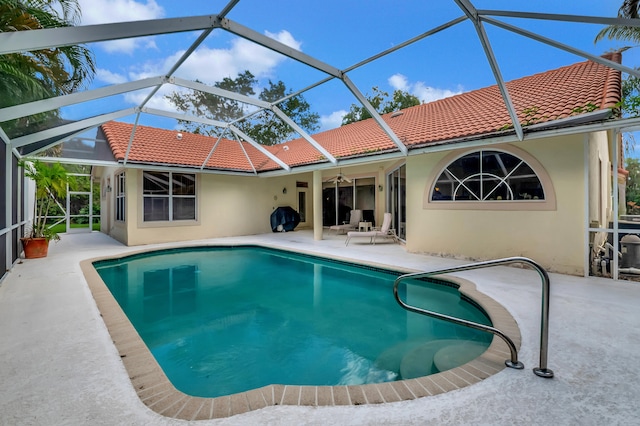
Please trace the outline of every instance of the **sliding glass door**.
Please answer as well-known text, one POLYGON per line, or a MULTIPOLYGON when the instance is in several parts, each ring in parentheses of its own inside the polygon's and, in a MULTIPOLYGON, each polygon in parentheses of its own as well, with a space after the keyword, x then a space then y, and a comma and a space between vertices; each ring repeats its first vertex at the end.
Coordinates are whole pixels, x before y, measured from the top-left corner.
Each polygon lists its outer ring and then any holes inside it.
POLYGON ((375 207, 375 178, 370 178, 364 178, 352 179, 350 183, 345 180, 341 182, 328 181, 323 183, 323 226, 329 226, 348 222, 350 218, 350 211, 353 209, 359 209, 363 211, 363 219, 373 222, 375 207))
POLYGON ((393 218, 392 223, 397 234, 402 240, 406 240, 406 165, 402 165, 387 175, 387 210, 391 213, 393 218))

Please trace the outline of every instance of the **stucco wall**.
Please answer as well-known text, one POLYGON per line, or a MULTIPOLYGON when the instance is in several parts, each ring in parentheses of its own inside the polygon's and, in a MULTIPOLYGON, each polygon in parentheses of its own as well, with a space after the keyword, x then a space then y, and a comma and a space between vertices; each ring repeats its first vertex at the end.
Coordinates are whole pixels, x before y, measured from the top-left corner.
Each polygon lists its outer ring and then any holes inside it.
MULTIPOLYGON (((142 169, 126 169, 126 222, 118 222, 114 221, 114 190, 103 199, 104 213, 109 216, 101 218, 105 227, 103 231, 127 245, 136 245, 242 235, 247 235, 271 232, 270 223, 270 215, 275 208, 281 206, 291 206, 297 209, 297 200, 296 181, 308 181, 310 190, 312 185, 312 177, 310 173, 268 178, 205 174, 197 175, 197 220, 177 222, 144 222, 142 216, 142 169), (282 192, 286 187, 286 194, 282 192)), ((109 178, 113 187, 115 174, 125 169, 108 168, 102 173, 105 180, 109 178)), ((308 226, 313 226, 313 215, 308 215, 307 222, 308 226)))
POLYGON ((531 155, 539 162, 551 179, 556 199, 556 205, 554 210, 529 211, 525 209, 508 211, 496 204, 496 210, 454 210, 446 207, 424 208, 423 201, 426 188, 430 190, 439 162, 449 153, 435 153, 409 157, 407 161, 408 192, 407 201, 407 249, 412 252, 420 252, 471 259, 484 260, 512 256, 526 256, 540 263, 549 270, 573 274, 582 274, 585 254, 584 231, 585 202, 584 197, 584 136, 570 136, 520 143, 516 146, 531 155))

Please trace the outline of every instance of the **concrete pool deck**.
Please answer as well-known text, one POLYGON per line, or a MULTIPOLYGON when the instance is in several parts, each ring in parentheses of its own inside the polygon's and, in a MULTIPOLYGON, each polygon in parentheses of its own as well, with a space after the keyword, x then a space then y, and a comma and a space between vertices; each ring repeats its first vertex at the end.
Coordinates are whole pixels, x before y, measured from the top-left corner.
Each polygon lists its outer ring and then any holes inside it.
MULTIPOLYGON (((374 424, 541 424, 620 425, 637 423, 640 412, 638 397, 640 393, 640 283, 551 274, 551 295, 548 367, 556 372, 553 379, 538 378, 531 370, 539 361, 541 283, 537 273, 527 269, 499 267, 456 274, 475 283, 478 289, 506 307, 518 323, 522 336, 520 359, 526 365, 525 370, 506 369, 476 384, 454 391, 403 402, 352 406, 317 407, 273 406, 223 419, 192 422, 196 424, 227 425, 283 424, 310 425, 339 424, 365 425, 374 424)), ((25 260, 16 265, 0 285, 0 425, 85 425, 178 425, 190 422, 161 416, 144 405, 137 395, 97 308, 80 268, 80 260, 175 245, 156 245, 141 247, 127 247, 100 233, 63 235, 62 242, 51 244, 49 256, 45 259, 25 260)), ((225 243, 257 243, 419 270, 429 270, 469 263, 456 260, 407 253, 401 245, 381 243, 374 246, 357 242, 344 247, 344 236, 329 236, 323 241, 314 241, 310 230, 214 240, 225 243)), ((207 243, 200 241, 180 244, 207 243)))

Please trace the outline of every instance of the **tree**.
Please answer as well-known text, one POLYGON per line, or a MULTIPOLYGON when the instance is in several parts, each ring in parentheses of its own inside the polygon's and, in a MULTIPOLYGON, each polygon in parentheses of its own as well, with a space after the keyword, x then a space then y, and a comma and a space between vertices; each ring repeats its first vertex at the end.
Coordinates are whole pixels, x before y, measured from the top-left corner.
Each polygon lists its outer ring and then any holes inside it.
MULTIPOLYGON (((263 110, 256 116, 256 122, 246 132, 257 141, 265 145, 272 145, 286 141, 296 134, 292 127, 283 121, 270 110, 263 110)), ((287 99, 276 106, 286 114, 293 121, 308 132, 312 132, 318 129, 319 114, 310 111, 310 106, 301 95, 298 95, 287 99)), ((283 82, 279 80, 276 84, 269 80, 268 85, 260 94, 259 98, 265 102, 274 103, 283 98, 291 94, 291 90, 287 91, 283 82)))
MULTIPOLYGON (((95 73, 95 64, 92 52, 83 46, 72 45, 34 51, 7 54, 0 57, 0 108, 71 93, 87 85, 92 79, 95 73)), ((1 0, 0 5, 0 31, 5 32, 64 27, 72 26, 79 21, 80 11, 78 0, 1 0)), ((25 117, 3 125, 3 129, 11 136, 15 136, 15 130, 19 128, 33 128, 43 127, 45 123, 58 119, 58 111, 52 111, 35 116, 25 117)))
POLYGON ((49 228, 48 219, 51 206, 54 204, 56 199, 60 199, 65 197, 67 192, 67 185, 74 186, 76 181, 68 174, 66 169, 59 163, 47 164, 35 159, 35 161, 22 161, 19 166, 24 167, 26 177, 34 181, 36 186, 33 222, 28 236, 31 238, 41 238, 59 240, 58 234, 49 228))
MULTIPOLYGON (((394 112, 413 106, 419 105, 421 102, 417 97, 407 92, 400 90, 395 90, 392 95, 392 99, 389 99, 389 94, 381 90, 377 87, 372 87, 373 94, 365 96, 369 102, 378 113, 383 114, 394 112)), ((348 113, 342 118, 342 125, 343 125, 371 118, 371 115, 367 109, 360 105, 352 104, 348 113)))
MULTIPOLYGON (((185 92, 174 92, 165 97, 181 111, 190 114, 224 122, 237 121, 233 124, 261 145, 274 145, 285 141, 295 133, 289 125, 284 122, 270 110, 263 110, 253 116, 240 120, 251 112, 251 107, 241 102, 231 99, 196 90, 192 90, 185 92)), ((276 106, 308 133, 318 129, 319 115, 310 111, 310 106, 301 94, 287 99, 276 106)), ((247 96, 254 96, 258 81, 250 71, 246 70, 238 75, 235 79, 225 77, 222 81, 214 83, 215 87, 247 96)), ((292 93, 281 80, 275 83, 269 80, 268 85, 260 92, 258 99, 274 104, 292 93)), ((184 131, 215 136, 221 136, 225 129, 182 120, 178 122, 184 131)))
MULTIPOLYGON (((622 100, 620 104, 620 109, 623 116, 630 117, 636 117, 640 116, 640 79, 634 76, 627 76, 622 83, 622 100)), ((596 43, 606 38, 613 40, 626 40, 636 43, 640 43, 640 27, 635 27, 619 25, 612 25, 604 28, 597 34, 594 42, 596 43)), ((640 6, 640 0, 624 0, 618 12, 618 16, 622 18, 633 19, 639 18, 640 6)), ((618 51, 625 51, 633 46, 626 46, 618 51)))
MULTIPOLYGON (((605 38, 620 40, 628 40, 636 43, 640 43, 640 28, 636 27, 617 25, 612 25, 606 27, 597 34, 595 41, 595 43, 605 38)), ((640 17, 640 0, 623 0, 623 3, 618 12, 618 17, 632 19, 636 19, 640 17)))
MULTIPOLYGON (((248 113, 247 106, 238 101, 197 90, 192 90, 185 92, 173 92, 165 97, 179 110, 197 116, 225 122, 239 119, 248 113)), ((245 71, 233 79, 226 77, 221 81, 214 84, 215 87, 250 97, 255 94, 253 86, 257 85, 257 80, 250 71, 245 71)), ((200 123, 180 120, 178 124, 186 131, 197 134, 205 134, 219 136, 222 130, 200 123)), ((196 82, 203 83, 197 79, 196 82)))
POLYGON ((626 169, 629 173, 627 180, 626 191, 626 202, 629 215, 630 214, 640 214, 640 160, 632 158, 625 159, 626 169))

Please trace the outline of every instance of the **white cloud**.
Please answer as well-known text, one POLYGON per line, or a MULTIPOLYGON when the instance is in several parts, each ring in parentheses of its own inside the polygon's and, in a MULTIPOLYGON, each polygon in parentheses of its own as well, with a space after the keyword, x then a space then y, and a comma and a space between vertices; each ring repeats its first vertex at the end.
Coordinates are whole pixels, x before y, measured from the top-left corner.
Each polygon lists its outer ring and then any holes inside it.
MULTIPOLYGON (((145 20, 162 18, 164 15, 164 9, 153 0, 140 1, 132 0, 79 0, 82 12, 82 25, 88 25, 130 21, 145 20)), ((127 39, 98 43, 101 48, 110 53, 117 52, 131 54, 135 50, 139 48, 155 48, 155 44, 152 37, 127 39)))
POLYGON ((328 130, 342 126, 341 125, 343 116, 347 114, 348 111, 343 110, 339 110, 331 113, 330 115, 324 115, 320 117, 320 124, 321 126, 320 131, 328 130))
POLYGON ((419 81, 414 83, 410 83, 407 78, 407 77, 401 74, 395 74, 388 79, 388 83, 392 86, 394 90, 400 90, 408 92, 419 98, 422 103, 426 103, 463 93, 463 88, 459 85, 455 90, 436 88, 427 85, 423 82, 419 81))
POLYGON ((293 37, 287 30, 283 30, 278 33, 271 33, 267 31, 265 33, 268 37, 272 38, 294 49, 301 51, 301 43, 293 38, 293 37))
POLYGON ((105 69, 98 68, 96 71, 96 80, 104 82, 110 84, 118 84, 127 82, 126 76, 116 73, 110 71, 105 69))
MULTIPOLYGON (((174 74, 178 77, 189 80, 198 80, 210 85, 227 77, 235 78, 237 74, 247 70, 251 71, 258 79, 274 75, 275 68, 287 58, 245 39, 237 38, 232 41, 228 49, 218 49, 202 46, 192 53, 174 74)), ((184 50, 180 50, 162 59, 131 66, 126 77, 131 81, 164 75, 184 55, 184 50)), ((170 111, 176 111, 175 107, 166 100, 165 96, 173 92, 187 90, 171 84, 164 84, 145 106, 170 111)), ((301 44, 287 31, 283 30, 275 34, 267 33, 265 34, 295 49, 299 49, 301 44)), ((145 90, 124 94, 125 101, 130 104, 139 105, 148 96, 149 90, 145 90)), ((116 78, 125 77, 102 69, 101 74, 98 78, 107 82, 115 82, 116 78)))
POLYGON ((404 75, 400 74, 395 74, 388 78, 388 83, 396 90, 408 91, 409 87, 407 79, 404 75))
MULTIPOLYGON (((275 68, 287 58, 245 39, 237 38, 232 41, 229 49, 216 49, 202 46, 192 53, 176 72, 176 76, 186 79, 193 80, 197 79, 207 84, 212 84, 226 77, 235 78, 238 73, 248 70, 258 78, 271 76, 275 68)), ((136 79, 165 74, 179 59, 184 53, 183 49, 158 62, 149 62, 131 73, 130 78, 136 79)), ((282 31, 277 34, 266 34, 293 48, 299 49, 301 43, 296 41, 288 31, 282 31)))
MULTIPOLYGON (((165 95, 177 90, 177 87, 164 85, 144 106, 149 108, 153 108, 173 112, 179 112, 165 97, 165 95)), ((151 91, 151 89, 150 89, 127 93, 123 96, 126 102, 137 106, 143 102, 151 91)))
POLYGON ((423 82, 418 82, 413 85, 412 93, 419 98, 421 102, 426 103, 460 94, 463 92, 462 87, 458 86, 457 90, 453 91, 448 89, 444 89, 436 88, 430 86, 426 86, 423 82))

